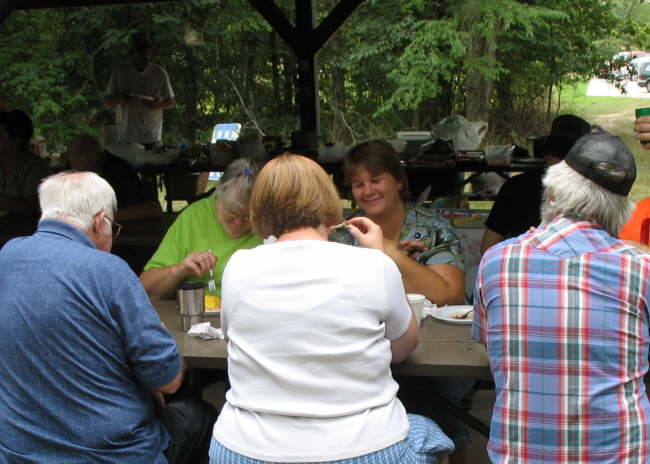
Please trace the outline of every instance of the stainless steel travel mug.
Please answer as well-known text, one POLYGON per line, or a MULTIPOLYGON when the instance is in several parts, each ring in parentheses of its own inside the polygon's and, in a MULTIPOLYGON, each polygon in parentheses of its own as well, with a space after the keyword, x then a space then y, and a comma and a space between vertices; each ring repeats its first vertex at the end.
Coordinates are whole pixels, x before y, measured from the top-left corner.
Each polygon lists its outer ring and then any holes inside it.
POLYGON ((195 324, 202 322, 202 315, 204 311, 204 284, 200 282, 182 282, 177 288, 177 306, 180 316, 182 329, 185 333, 195 324))

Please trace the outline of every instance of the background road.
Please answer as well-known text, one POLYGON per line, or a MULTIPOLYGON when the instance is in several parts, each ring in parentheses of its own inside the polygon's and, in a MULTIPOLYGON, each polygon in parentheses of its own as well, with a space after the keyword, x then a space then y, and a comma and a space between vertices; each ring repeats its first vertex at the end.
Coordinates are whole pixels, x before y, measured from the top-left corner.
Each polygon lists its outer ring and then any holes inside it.
POLYGON ((624 93, 608 81, 603 79, 596 78, 592 78, 588 84, 586 95, 589 96, 616 96, 623 97, 646 98, 650 98, 650 94, 645 87, 639 87, 636 81, 631 81, 627 80, 622 82, 625 89, 624 93))

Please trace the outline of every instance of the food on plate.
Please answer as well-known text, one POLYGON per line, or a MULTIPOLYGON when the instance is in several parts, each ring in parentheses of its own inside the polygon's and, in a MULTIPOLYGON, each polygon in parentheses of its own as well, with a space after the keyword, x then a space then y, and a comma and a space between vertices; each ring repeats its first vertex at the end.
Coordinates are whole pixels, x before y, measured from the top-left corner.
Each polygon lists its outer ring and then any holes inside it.
POLYGON ((204 295, 204 305, 205 311, 215 311, 220 309, 221 307, 221 302, 219 297, 214 295, 204 295))
POLYGON ((469 320, 473 319, 473 309, 472 309, 468 311, 463 311, 455 313, 452 317, 456 319, 469 320))

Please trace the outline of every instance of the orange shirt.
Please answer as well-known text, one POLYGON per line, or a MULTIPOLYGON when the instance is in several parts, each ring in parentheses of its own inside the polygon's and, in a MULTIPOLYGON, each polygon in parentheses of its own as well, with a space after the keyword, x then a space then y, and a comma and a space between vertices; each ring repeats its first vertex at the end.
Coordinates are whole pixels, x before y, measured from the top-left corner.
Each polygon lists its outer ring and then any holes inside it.
POLYGON ((643 237, 642 229, 644 220, 649 219, 645 226, 646 230, 650 224, 650 198, 647 198, 639 202, 638 202, 630 220, 624 225, 620 233, 620 238, 624 240, 631 240, 643 243, 648 244, 647 230, 645 234, 647 237, 643 237))

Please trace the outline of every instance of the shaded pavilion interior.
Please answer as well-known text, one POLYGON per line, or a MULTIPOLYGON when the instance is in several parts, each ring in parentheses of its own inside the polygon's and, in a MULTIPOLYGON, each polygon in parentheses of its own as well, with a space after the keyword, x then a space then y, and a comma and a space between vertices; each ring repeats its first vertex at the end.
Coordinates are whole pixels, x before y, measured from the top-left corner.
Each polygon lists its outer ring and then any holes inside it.
MULTIPOLYGON (((248 0, 251 6, 265 19, 296 55, 298 64, 298 83, 296 99, 299 105, 300 121, 300 132, 305 140, 313 144, 308 148, 315 148, 320 130, 320 114, 318 88, 318 65, 317 56, 318 52, 364 0, 340 0, 337 4, 320 23, 316 25, 316 15, 315 0, 295 0, 295 18, 292 22, 277 5, 274 0, 248 0)), ((146 2, 135 0, 0 0, 0 24, 5 21, 13 11, 60 8, 91 7, 145 3, 149 4, 181 2, 184 0, 150 0, 146 2)))

